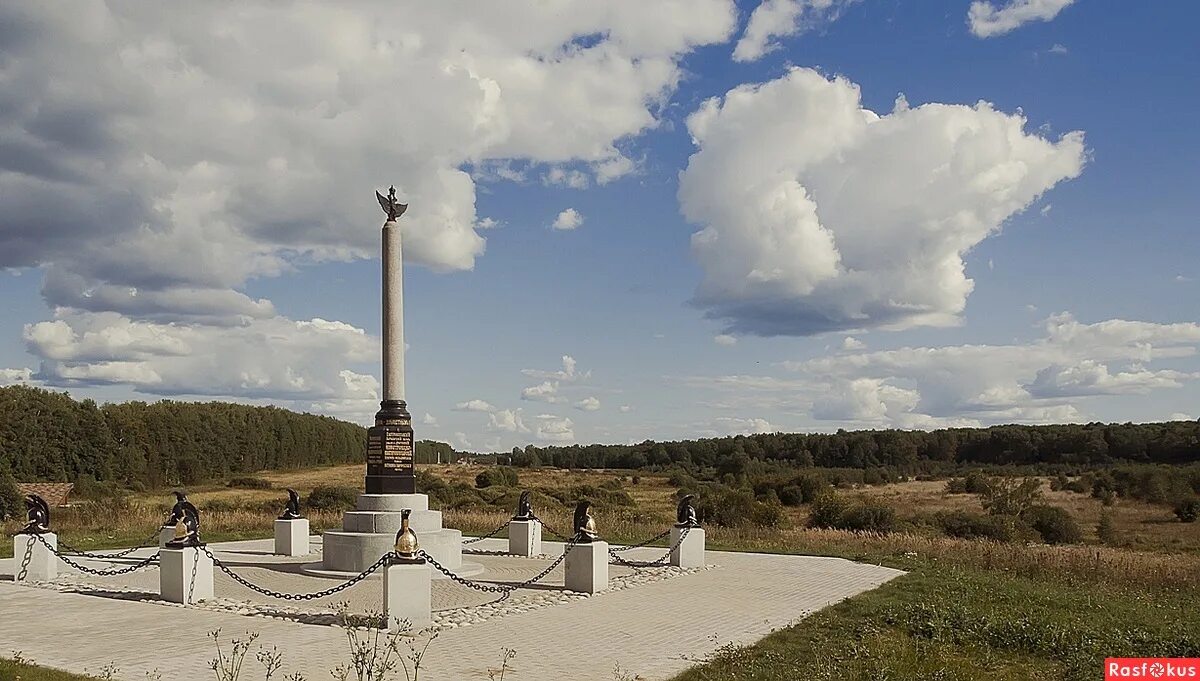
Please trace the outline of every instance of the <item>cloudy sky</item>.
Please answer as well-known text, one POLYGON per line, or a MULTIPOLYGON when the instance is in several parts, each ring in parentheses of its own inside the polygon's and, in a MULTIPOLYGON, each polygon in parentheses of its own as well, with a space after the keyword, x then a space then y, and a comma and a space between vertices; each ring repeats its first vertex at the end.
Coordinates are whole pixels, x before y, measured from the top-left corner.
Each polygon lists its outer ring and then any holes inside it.
POLYGON ((224 399, 324 413, 367 423, 379 401, 379 209, 372 192, 394 183, 405 202, 407 392, 418 435, 478 451, 535 443, 627 442, 753 432, 1195 418, 1200 417, 1200 193, 1196 20, 1200 12, 1184 4, 1043 0, 607 0, 502 2, 196 3, 6 2, 0 13, 0 384, 25 382, 100 400, 224 399))

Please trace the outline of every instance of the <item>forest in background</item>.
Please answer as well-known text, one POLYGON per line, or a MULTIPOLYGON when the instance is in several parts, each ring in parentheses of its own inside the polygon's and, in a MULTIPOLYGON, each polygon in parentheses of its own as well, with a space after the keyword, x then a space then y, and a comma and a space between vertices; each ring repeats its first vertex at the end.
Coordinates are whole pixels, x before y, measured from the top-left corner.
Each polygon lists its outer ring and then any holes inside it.
POLYGON ((963 466, 1005 465, 1051 467, 1086 467, 1116 463, 1182 464, 1200 461, 1200 420, 1159 423, 1135 424, 1004 425, 985 428, 956 428, 927 431, 882 430, 844 431, 828 434, 772 433, 668 442, 647 441, 634 445, 585 445, 513 448, 510 463, 519 466, 547 465, 562 468, 714 468, 720 473, 741 474, 755 460, 805 467, 862 469, 885 468, 902 474, 941 473, 963 466))
MULTIPOLYGON (((0 387, 0 475, 7 473, 19 481, 79 481, 81 477, 102 481, 112 481, 136 488, 194 483, 267 469, 292 469, 364 461, 366 428, 330 417, 296 413, 284 409, 219 402, 134 402, 100 405, 91 400, 76 401, 65 393, 24 386, 0 387)), ((440 449, 444 462, 454 455, 450 447, 441 443, 418 442, 418 461, 435 460, 440 449)))
MULTIPOLYGON (((0 474, 6 469, 18 480, 77 481, 82 475, 136 487, 188 484, 267 469, 291 469, 364 461, 366 429, 334 418, 224 402, 134 402, 100 405, 91 400, 76 401, 67 394, 23 386, 0 387, 0 474)), ((906 475, 953 470, 963 466, 1010 465, 1052 467, 1089 467, 1120 462, 1178 464, 1200 461, 1200 420, 1162 423, 1031 426, 1011 425, 975 429, 844 431, 828 434, 761 434, 669 442, 648 441, 634 445, 585 445, 513 448, 510 463, 517 466, 553 466, 561 468, 710 469, 718 475, 743 475, 754 461, 799 468, 879 469, 906 475)), ((442 442, 418 441, 417 462, 452 461, 465 455, 442 442)))

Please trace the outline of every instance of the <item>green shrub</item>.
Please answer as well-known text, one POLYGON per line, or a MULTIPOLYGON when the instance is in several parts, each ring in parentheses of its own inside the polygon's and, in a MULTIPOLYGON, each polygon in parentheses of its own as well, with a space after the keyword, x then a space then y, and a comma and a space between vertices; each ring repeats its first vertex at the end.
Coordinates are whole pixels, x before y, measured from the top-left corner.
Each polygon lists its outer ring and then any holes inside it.
POLYGON ((1069 481, 1064 485, 1063 489, 1069 491, 1082 494, 1088 492, 1091 488, 1091 483, 1083 478, 1077 478, 1077 479, 1069 481))
POLYGON ((95 500, 113 497, 125 497, 125 491, 121 485, 114 481, 97 482, 94 477, 88 474, 82 474, 76 480, 72 489, 72 496, 82 500, 95 500))
POLYGON ((934 516, 934 524, 947 536, 964 539, 986 539, 1001 542, 1010 542, 1030 537, 1033 533, 1024 523, 1015 518, 981 514, 957 510, 937 512, 934 516))
POLYGON ((811 528, 838 529, 856 532, 865 532, 888 533, 894 529, 896 522, 894 509, 885 503, 876 500, 862 499, 852 502, 830 492, 818 496, 813 502, 808 523, 811 528))
POLYGON ((687 487, 694 486, 697 481, 692 475, 685 471, 677 470, 672 472, 668 479, 668 483, 672 486, 677 487, 687 487))
POLYGON ((874 500, 865 500, 851 506, 843 513, 837 529, 859 532, 870 532, 886 534, 894 530, 896 521, 894 508, 884 503, 874 500))
POLYGON ((274 486, 270 481, 262 478, 252 477, 236 477, 230 479, 226 486, 232 488, 253 489, 261 490, 270 489, 274 486))
POLYGON ((972 471, 962 478, 953 478, 948 481, 946 487, 946 493, 951 494, 964 494, 968 493, 977 494, 986 494, 992 486, 992 482, 988 476, 981 471, 972 471))
POLYGON ((848 506, 847 500, 832 492, 825 492, 812 501, 808 523, 809 527, 826 529, 836 528, 848 506))
POLYGON ((778 527, 783 523, 784 515, 782 508, 778 503, 765 503, 756 499, 751 491, 746 489, 728 489, 717 486, 710 486, 700 493, 696 507, 698 518, 701 522, 728 527, 750 526, 761 527, 778 527))
POLYGON ((1097 528, 1097 534, 1098 538, 1102 544, 1112 547, 1119 546, 1120 542, 1112 513, 1106 509, 1101 513, 1097 528))
POLYGON ((1020 516, 1041 500, 1042 494, 1039 481, 1035 478, 1026 478, 1019 481, 1014 478, 998 478, 989 482, 987 490, 981 495, 984 508, 994 515, 1020 516))
POLYGON ((778 493, 779 501, 785 506, 798 506, 804 503, 804 494, 802 489, 796 485, 791 485, 781 489, 778 493))
POLYGON ((340 486, 317 486, 307 496, 306 503, 307 507, 316 510, 349 510, 355 507, 359 493, 356 488, 340 486))
POLYGON ((475 483, 477 488, 482 489, 493 486, 503 486, 510 487, 519 485, 519 477, 515 468, 504 466, 495 466, 487 469, 476 476, 475 483))
POLYGON ((24 504, 23 497, 18 490, 14 479, 7 470, 0 470, 0 520, 20 518, 24 516, 24 504))
POLYGON ((829 482, 822 476, 818 474, 806 474, 795 477, 792 481, 792 484, 800 488, 802 495, 802 503, 811 503, 822 493, 829 489, 829 482))
POLYGON ((1174 506, 1174 512, 1181 522, 1188 523, 1196 522, 1200 517, 1200 498, 1193 497, 1179 500, 1174 506))
POLYGON ((1068 511, 1060 507, 1045 505, 1033 505, 1021 514, 1021 518, 1040 535, 1044 542, 1048 544, 1070 544, 1082 542, 1082 530, 1068 511))

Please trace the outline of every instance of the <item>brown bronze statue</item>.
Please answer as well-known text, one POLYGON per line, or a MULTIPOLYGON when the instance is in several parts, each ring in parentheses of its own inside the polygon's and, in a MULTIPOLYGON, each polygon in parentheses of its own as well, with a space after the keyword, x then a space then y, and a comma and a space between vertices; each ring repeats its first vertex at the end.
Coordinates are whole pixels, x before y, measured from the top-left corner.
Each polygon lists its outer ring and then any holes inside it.
POLYGON ((50 531, 50 510, 46 501, 38 495, 30 493, 26 496, 24 501, 27 511, 27 525, 20 530, 17 534, 42 534, 50 531))
POLYGON ((411 529, 409 517, 412 509, 403 509, 401 527, 396 536, 394 547, 395 555, 392 562, 404 564, 418 564, 426 562, 418 555, 419 543, 415 532, 411 529))
POLYGON ((695 495, 687 494, 679 502, 677 509, 677 520, 676 527, 691 527, 696 528, 700 527, 692 501, 695 495))
POLYGON ((574 525, 575 539, 577 543, 591 543, 599 540, 595 522, 590 512, 591 504, 588 500, 581 500, 577 505, 574 515, 574 525))

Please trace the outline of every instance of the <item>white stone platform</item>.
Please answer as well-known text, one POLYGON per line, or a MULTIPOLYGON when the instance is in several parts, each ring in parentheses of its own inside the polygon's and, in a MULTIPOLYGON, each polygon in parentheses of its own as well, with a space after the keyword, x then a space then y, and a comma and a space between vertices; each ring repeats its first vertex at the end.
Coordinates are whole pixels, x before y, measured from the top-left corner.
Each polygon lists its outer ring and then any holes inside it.
MULTIPOLYGON (((668 679, 727 643, 746 645, 823 607, 880 585, 903 572, 834 558, 707 551, 707 562, 717 567, 673 578, 566 600, 548 607, 524 609, 468 626, 445 629, 430 648, 422 666, 431 679, 487 679, 487 670, 498 666, 495 653, 503 647, 518 649, 516 679, 571 679, 579 681, 612 681, 614 664, 649 681, 668 679)), ((260 634, 259 643, 278 646, 284 657, 279 677, 299 672, 312 679, 327 678, 329 669, 348 660, 345 632, 336 627, 310 625, 201 608, 166 607, 158 603, 56 591, 14 584, 8 576, 16 566, 10 558, 0 561, 0 641, 40 664, 75 672, 96 671, 111 663, 120 670, 113 678, 144 681, 147 672, 158 671, 163 679, 202 679, 211 677, 212 642, 204 634, 219 628, 232 637, 250 629, 260 634), (35 632, 27 623, 38 622, 35 632)), ((209 545, 219 557, 258 582, 267 577, 249 564, 286 561, 271 555, 271 540, 209 545)), ((547 561, 481 556, 503 581, 516 581, 535 573, 547 561), (507 564, 522 566, 511 574, 501 574, 507 564)), ((435 609, 452 593, 473 599, 479 594, 454 583, 433 584, 435 609)), ((277 572, 281 581, 271 586, 288 590, 312 590, 305 576, 277 572)), ((252 595, 218 574, 217 592, 236 599, 252 599, 252 595)), ((650 547, 624 553, 632 560, 655 560, 664 550, 650 547)), ((355 590, 378 590, 369 600, 378 604, 383 583, 358 585, 332 599, 342 599, 355 590)), ((486 539, 475 546, 487 550, 504 550, 507 539, 486 539)), ((156 586, 157 574, 137 572, 125 579, 145 579, 156 586)), ((562 554, 562 543, 545 542, 548 555, 562 554)), ((548 578, 548 586, 562 586, 561 568, 548 578)), ((113 562, 116 566, 140 558, 144 551, 113 562)), ((528 599, 551 592, 529 590, 528 599)), ((613 565, 613 575, 629 574, 613 565)), ((117 578, 93 578, 106 584, 117 578)))
MULTIPOLYGON (((308 567, 311 574, 325 576, 350 576, 361 572, 371 566, 383 555, 393 550, 396 535, 400 528, 403 509, 410 509, 410 526, 417 535, 420 547, 443 566, 462 575, 478 574, 481 568, 471 564, 464 565, 462 559, 462 533, 458 530, 443 528, 441 512, 428 510, 428 496, 423 494, 363 494, 358 496, 355 510, 344 513, 342 530, 323 533, 323 552, 321 564, 308 567)), ((435 571, 435 576, 442 578, 441 574, 435 571)))

